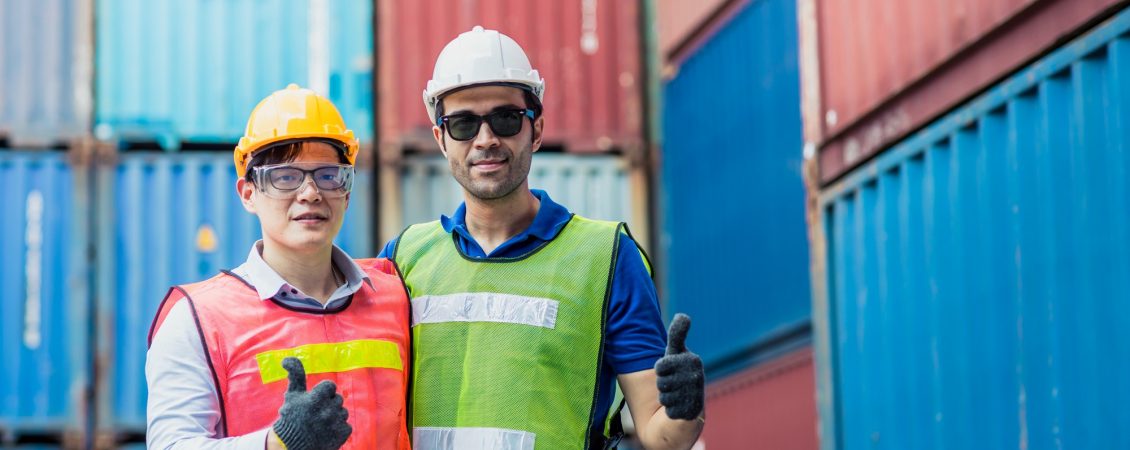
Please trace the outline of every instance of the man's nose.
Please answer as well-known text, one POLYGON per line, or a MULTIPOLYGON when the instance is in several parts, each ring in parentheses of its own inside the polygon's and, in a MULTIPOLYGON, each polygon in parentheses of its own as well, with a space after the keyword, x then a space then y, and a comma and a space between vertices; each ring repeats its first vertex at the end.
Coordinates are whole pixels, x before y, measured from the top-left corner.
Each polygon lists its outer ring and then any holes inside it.
POLYGON ((302 200, 309 201, 317 201, 321 199, 321 193, 314 180, 313 174, 304 174, 304 178, 303 183, 298 187, 297 197, 302 200))
POLYGON ((490 148, 500 146, 499 138, 495 134, 485 119, 480 125, 478 132, 475 137, 473 142, 474 148, 490 148))

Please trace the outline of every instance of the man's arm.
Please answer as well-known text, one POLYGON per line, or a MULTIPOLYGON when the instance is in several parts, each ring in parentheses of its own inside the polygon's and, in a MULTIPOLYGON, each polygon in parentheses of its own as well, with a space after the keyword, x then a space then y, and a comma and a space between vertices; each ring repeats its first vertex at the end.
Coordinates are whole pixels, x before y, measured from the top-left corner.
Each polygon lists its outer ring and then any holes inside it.
POLYGON ((199 335, 186 302, 182 301, 173 307, 154 337, 152 345, 147 354, 145 369, 149 392, 147 410, 147 448, 164 450, 197 449, 223 450, 228 449, 262 450, 268 442, 268 428, 248 435, 228 438, 218 438, 220 417, 219 400, 199 335))
POLYGON ((627 234, 620 234, 620 252, 614 274, 609 324, 609 340, 605 356, 618 374, 617 379, 624 394, 640 440, 649 449, 689 449, 696 441, 702 430, 702 422, 698 420, 702 410, 703 381, 701 362, 694 354, 685 351, 683 344, 688 327, 672 328, 675 336, 665 336, 654 285, 650 275, 650 267, 641 250, 627 234), (676 407, 672 412, 663 407, 662 400, 676 407), (688 399, 693 401, 673 401, 671 398, 688 399), (669 342, 668 337, 674 337, 677 342, 669 342), (672 419, 669 414, 685 419, 672 419), (667 384, 660 390, 660 383, 667 384))
POLYGON ((690 317, 678 313, 672 322, 665 356, 656 363, 654 370, 648 370, 620 376, 619 380, 638 430, 641 442, 649 449, 690 449, 701 433, 704 423, 704 373, 701 359, 686 348, 685 341, 690 325, 690 317))
POLYGON ((332 381, 323 381, 307 393, 305 369, 297 358, 288 358, 282 362, 288 374, 288 388, 279 418, 272 426, 243 436, 219 438, 221 415, 218 396, 202 343, 185 301, 173 307, 155 336, 146 361, 146 374, 149 390, 147 418, 147 448, 167 450, 192 449, 222 450, 227 449, 252 450, 280 450, 288 447, 294 450, 314 448, 315 443, 326 448, 339 448, 353 431, 347 422, 348 413, 342 406, 342 398, 332 381))

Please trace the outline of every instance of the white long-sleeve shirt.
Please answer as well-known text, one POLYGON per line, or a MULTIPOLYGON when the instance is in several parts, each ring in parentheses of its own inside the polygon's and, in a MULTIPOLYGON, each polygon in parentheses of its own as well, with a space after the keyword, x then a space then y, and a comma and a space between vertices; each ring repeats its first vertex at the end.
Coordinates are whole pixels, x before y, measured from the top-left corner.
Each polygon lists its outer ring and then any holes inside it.
MULTIPOLYGON (((147 420, 147 448, 166 450, 195 449, 218 450, 225 449, 260 450, 265 448, 269 428, 241 436, 223 436, 220 423, 221 415, 218 393, 206 358, 204 346, 187 302, 179 302, 170 311, 161 327, 154 336, 147 354, 145 369, 148 389, 147 420)), ((262 241, 258 241, 252 248, 246 261, 233 271, 255 288, 262 302, 273 298, 291 308, 315 311, 339 307, 361 288, 361 283, 368 281, 368 277, 349 255, 336 246, 332 250, 332 262, 345 277, 345 282, 333 294, 325 305, 307 296, 282 279, 261 257, 262 241)))

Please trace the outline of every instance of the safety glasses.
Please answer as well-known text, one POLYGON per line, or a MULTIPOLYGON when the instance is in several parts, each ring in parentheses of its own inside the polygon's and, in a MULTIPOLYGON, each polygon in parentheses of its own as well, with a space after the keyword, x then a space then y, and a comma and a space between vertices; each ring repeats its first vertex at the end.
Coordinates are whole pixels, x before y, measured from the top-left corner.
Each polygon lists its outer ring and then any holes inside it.
POLYGON ((460 141, 467 141, 473 139, 479 132, 481 126, 484 121, 488 124, 492 132, 499 137, 510 137, 519 133, 522 128, 523 120, 536 118, 533 109, 508 109, 491 112, 485 115, 478 115, 467 113, 459 113, 440 117, 440 123, 445 126, 451 138, 460 141))
POLYGON ((351 191, 354 177, 354 166, 342 164, 308 163, 289 163, 254 167, 254 173, 255 181, 260 190, 270 196, 278 198, 290 198, 296 196, 302 186, 306 184, 307 175, 311 178, 321 194, 327 197, 343 197, 351 191))

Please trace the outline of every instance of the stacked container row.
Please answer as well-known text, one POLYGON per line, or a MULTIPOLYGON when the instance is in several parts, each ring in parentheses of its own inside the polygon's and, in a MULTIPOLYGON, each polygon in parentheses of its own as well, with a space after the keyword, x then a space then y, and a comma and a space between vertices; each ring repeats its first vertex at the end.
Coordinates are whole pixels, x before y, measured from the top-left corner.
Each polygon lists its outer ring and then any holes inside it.
MULTIPOLYGON (((243 262, 260 232, 256 218, 244 210, 235 192, 235 168, 229 153, 128 153, 106 162, 80 158, 80 152, 3 150, 0 155, 3 202, 21 211, 6 222, 0 245, 0 304, 3 308, 0 347, 12 369, 4 372, 0 390, 0 445, 26 441, 94 439, 90 426, 96 422, 102 441, 140 439, 144 432, 146 388, 144 365, 149 325, 160 302, 170 286, 205 279, 243 262)), ((358 176, 343 227, 336 243, 351 255, 374 255, 371 177, 363 170, 358 176)))
MULTIPOLYGON (((694 319, 687 345, 704 359, 708 384, 707 419, 702 442, 709 449, 776 448, 815 449, 816 443, 814 388, 810 355, 810 299, 802 165, 802 131, 795 0, 753 0, 727 3, 714 12, 700 14, 711 22, 685 28, 693 29, 666 54, 669 78, 663 84, 662 154, 659 183, 662 223, 658 261, 666 313, 684 312, 694 319)), ((683 14, 683 6, 665 11, 661 2, 659 14, 683 14)))
POLYGON ((640 1, 571 0, 556 2, 517 2, 497 0, 476 0, 448 3, 378 0, 377 5, 378 89, 380 182, 380 238, 385 241, 399 233, 407 224, 438 219, 441 214, 451 215, 463 197, 433 139, 431 119, 427 117, 421 94, 431 76, 436 58, 448 42, 477 25, 502 32, 516 40, 545 81, 543 149, 532 158, 531 188, 547 188, 549 195, 575 212, 599 219, 628 221, 642 242, 648 241, 647 189, 643 129, 644 107, 640 1))
POLYGON ((1130 391, 1122 376, 1130 369, 1130 287, 1126 275, 1130 269, 1130 221, 1125 206, 1130 195, 1127 127, 1130 117, 1130 9, 1124 11, 1031 64, 822 190, 817 190, 813 273, 822 448, 832 449, 1130 448, 1130 433, 1125 432, 1130 391))
POLYGON ((91 91, 92 50, 90 35, 92 31, 92 0, 48 0, 33 2, 21 0, 0 0, 0 60, 5 62, 0 69, 0 143, 24 148, 47 147, 62 147, 88 133, 92 106, 91 91))
POLYGON ((382 146, 392 151, 403 148, 419 151, 439 151, 432 137, 432 122, 427 116, 421 94, 432 73, 436 57, 448 42, 477 25, 500 31, 517 41, 527 53, 531 64, 545 80, 545 143, 572 152, 597 152, 641 146, 642 142, 641 68, 638 2, 575 0, 551 2, 517 2, 501 0, 474 0, 450 3, 378 0, 379 84, 380 138, 382 146))
POLYGON ((0 231, 0 351, 7 368, 0 372, 0 445, 37 439, 61 440, 68 435, 82 435, 87 427, 92 378, 90 368, 92 349, 88 344, 91 336, 89 274, 90 267, 84 255, 89 231, 83 226, 81 205, 89 200, 84 197, 81 178, 74 173, 62 152, 0 149, 0 204, 8 205, 13 214, 7 215, 0 231))
POLYGON ((963 0, 939 2, 868 0, 800 0, 802 53, 804 57, 804 80, 806 139, 819 153, 820 183, 825 185, 993 84, 1034 57, 1071 37, 1080 29, 1118 7, 1119 0, 963 0))
MULTIPOLYGON (((372 2, 357 0, 178 2, 55 0, 34 3, 0 0, 0 59, 16 62, 0 69, 0 145, 17 144, 20 149, 0 149, 4 203, 16 208, 0 237, 0 318, 0 350, 12 366, 0 388, 0 446, 40 443, 68 448, 109 447, 116 442, 139 441, 144 437, 146 386, 143 369, 148 327, 157 306, 170 285, 203 279, 243 261, 259 233, 258 223, 237 201, 232 150, 256 101, 291 82, 310 87, 332 99, 367 147, 373 138, 372 2), (120 152, 116 149, 157 148, 169 150, 203 148, 212 152, 120 152), (67 151, 27 151, 27 147, 55 147, 67 151)), ((373 164, 367 150, 361 157, 350 208, 337 243, 350 254, 374 255, 373 164)))
POLYGON ((168 149, 197 145, 233 146, 243 132, 248 115, 260 99, 292 82, 309 88, 331 99, 342 113, 347 125, 364 141, 373 139, 372 76, 373 71, 372 2, 367 0, 261 0, 158 2, 142 0, 101 0, 97 2, 97 61, 95 133, 101 139, 122 141, 128 146, 139 142, 168 149))

